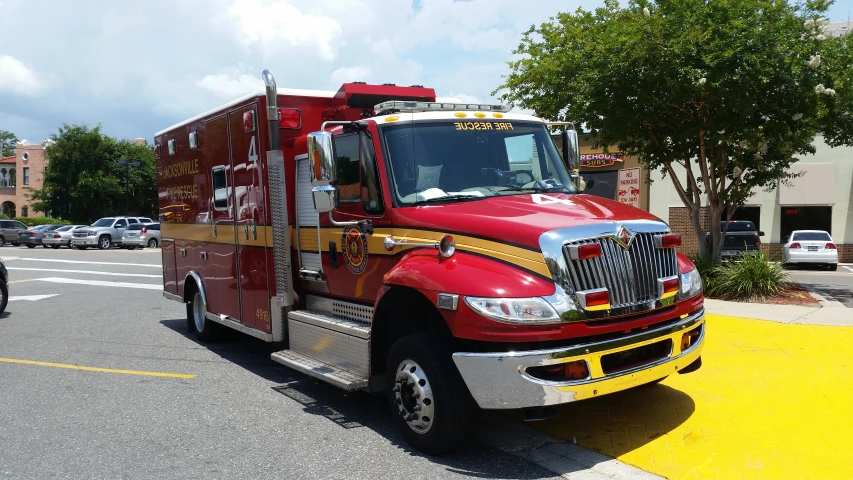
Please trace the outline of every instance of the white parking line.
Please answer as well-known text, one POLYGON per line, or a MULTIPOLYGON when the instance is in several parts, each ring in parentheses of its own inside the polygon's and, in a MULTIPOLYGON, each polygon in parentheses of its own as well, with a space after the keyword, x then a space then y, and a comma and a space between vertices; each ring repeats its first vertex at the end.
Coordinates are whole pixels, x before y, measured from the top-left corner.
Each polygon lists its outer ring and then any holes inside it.
POLYGON ((10 296, 7 301, 18 301, 22 300, 29 301, 36 301, 57 296, 60 294, 47 294, 45 295, 39 295, 17 296, 10 296))
POLYGON ((851 272, 853 272, 853 268, 846 266, 844 266, 842 267, 850 271, 851 272))
POLYGON ((36 281, 42 281, 54 283, 75 284, 97 286, 130 288, 156 290, 162 290, 163 286, 160 284, 144 284, 134 283, 116 282, 63 278, 57 277, 51 277, 45 278, 36 279, 36 281))
POLYGON ((75 273, 99 275, 133 277, 156 278, 162 278, 162 275, 156 274, 136 274, 130 273, 110 272, 79 270, 53 269, 39 268, 14 267, 7 267, 7 270, 34 271, 40 271, 60 273, 75 273))
POLYGON ((138 266, 143 267, 162 268, 162 266, 158 264, 148 264, 128 263, 106 262, 83 261, 58 259, 46 259, 15 257, 9 257, 3 260, 21 260, 41 262, 48 262, 71 263, 77 264, 100 265, 138 266))

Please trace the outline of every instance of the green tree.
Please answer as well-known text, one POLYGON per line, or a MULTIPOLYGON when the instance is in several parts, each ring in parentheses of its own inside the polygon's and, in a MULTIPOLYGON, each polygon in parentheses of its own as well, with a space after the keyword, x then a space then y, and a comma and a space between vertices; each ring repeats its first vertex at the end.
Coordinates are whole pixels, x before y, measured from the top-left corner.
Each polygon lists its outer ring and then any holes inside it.
POLYGON ((54 215, 82 223, 86 223, 103 216, 123 214, 135 214, 151 216, 156 212, 156 170, 153 152, 147 146, 139 146, 125 140, 118 141, 101 133, 100 125, 93 128, 84 125, 64 125, 51 138, 55 142, 46 148, 48 166, 42 189, 32 192, 32 198, 36 201, 32 208, 42 211, 51 211, 54 215), (120 167, 117 161, 122 158, 140 162, 140 167, 120 167), (125 212, 125 189, 126 181, 129 194, 129 211, 125 212))
POLYGON ((16 147, 16 143, 19 141, 15 134, 4 130, 0 130, 0 156, 4 157, 13 155, 16 147))
POLYGON ((797 175, 788 168, 800 156, 814 152, 813 139, 820 132, 829 145, 853 144, 853 35, 828 38, 823 34, 827 22, 822 15, 832 1, 812 0, 794 6, 779 0, 658 0, 632 0, 624 9, 614 0, 605 0, 603 8, 561 14, 524 34, 506 80, 498 90, 505 101, 534 110, 539 116, 579 122, 592 131, 601 145, 614 145, 639 159, 650 169, 659 169, 671 179, 690 216, 701 254, 709 253, 719 262, 722 246, 721 220, 728 220, 756 186, 771 189, 797 175), (711 231, 710 252, 705 247, 699 211, 707 201, 711 231))

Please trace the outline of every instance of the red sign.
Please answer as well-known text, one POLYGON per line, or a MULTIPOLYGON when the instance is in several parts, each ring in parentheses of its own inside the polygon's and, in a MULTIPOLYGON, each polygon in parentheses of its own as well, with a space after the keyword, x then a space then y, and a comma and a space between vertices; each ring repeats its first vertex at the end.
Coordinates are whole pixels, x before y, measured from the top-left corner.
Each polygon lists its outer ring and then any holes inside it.
POLYGON ((620 152, 618 153, 596 153, 580 154, 580 167, 597 168, 612 166, 618 162, 623 163, 625 154, 620 152))
POLYGON ((618 173, 617 190, 617 196, 616 200, 622 203, 628 204, 635 207, 640 208, 640 168, 620 169, 618 173))

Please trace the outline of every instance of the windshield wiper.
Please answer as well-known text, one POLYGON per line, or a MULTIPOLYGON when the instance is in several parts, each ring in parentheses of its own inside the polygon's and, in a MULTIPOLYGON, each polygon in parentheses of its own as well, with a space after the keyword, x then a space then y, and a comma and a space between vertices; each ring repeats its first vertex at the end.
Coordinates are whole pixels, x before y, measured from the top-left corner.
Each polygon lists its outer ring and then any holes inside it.
POLYGON ((485 196, 463 195, 447 195, 444 196, 426 199, 414 202, 409 205, 417 205, 431 203, 439 203, 445 201, 468 201, 479 200, 489 198, 485 196))

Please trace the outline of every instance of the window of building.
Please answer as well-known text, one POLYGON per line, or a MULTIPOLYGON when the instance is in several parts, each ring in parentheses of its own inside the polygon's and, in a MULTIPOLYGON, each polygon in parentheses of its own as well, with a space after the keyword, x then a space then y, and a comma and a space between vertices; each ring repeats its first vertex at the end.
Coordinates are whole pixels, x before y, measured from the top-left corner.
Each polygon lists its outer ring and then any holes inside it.
POLYGON ((781 206, 781 239, 782 243, 786 243, 791 233, 795 230, 818 230, 825 231, 831 234, 832 218, 832 206, 781 206))
POLYGON ((24 167, 23 170, 23 185, 29 185, 30 176, 29 173, 29 167, 24 167))
MULTIPOLYGON (((22 206, 21 211, 23 217, 28 217, 28 206, 22 206)), ((25 171, 27 170, 26 168, 25 171)))

